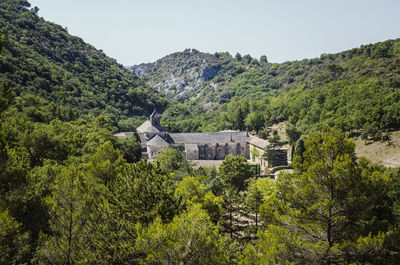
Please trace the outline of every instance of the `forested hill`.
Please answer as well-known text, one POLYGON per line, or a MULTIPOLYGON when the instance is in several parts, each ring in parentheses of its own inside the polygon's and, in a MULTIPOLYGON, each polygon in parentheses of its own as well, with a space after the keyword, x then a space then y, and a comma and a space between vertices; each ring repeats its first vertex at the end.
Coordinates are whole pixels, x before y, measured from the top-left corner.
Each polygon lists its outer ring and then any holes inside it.
MULTIPOLYGON (((201 52, 195 49, 186 49, 186 50, 168 55, 152 63, 143 64, 126 67, 131 70, 143 80, 159 90, 165 92, 170 97, 181 102, 189 102, 211 109, 215 107, 218 103, 225 102, 235 94, 229 87, 234 79, 242 74, 247 75, 255 69, 261 72, 263 66, 267 66, 267 59, 265 55, 261 58, 260 62, 256 59, 252 58, 248 55, 242 56, 238 53, 234 59, 229 53, 217 53, 213 54, 201 52)), ((257 87, 256 91, 268 91, 262 87, 257 87)), ((252 90, 248 92, 242 92, 246 94, 256 92, 252 90)), ((258 72, 257 76, 264 73, 258 72)), ((257 82, 256 86, 261 82, 257 82)))
POLYGON ((218 106, 218 104, 228 102, 235 96, 250 98, 256 98, 267 95, 276 95, 283 91, 288 91, 299 87, 306 88, 312 88, 319 87, 328 83, 340 80, 352 80, 362 77, 378 77, 388 85, 398 86, 399 80, 397 73, 400 48, 399 40, 390 40, 380 43, 366 45, 336 54, 323 54, 318 58, 306 59, 299 61, 290 61, 280 64, 267 62, 267 57, 263 56, 259 59, 246 55, 242 56, 238 52, 234 57, 228 53, 218 53, 212 54, 200 52, 194 49, 189 49, 169 55, 158 60, 154 63, 144 64, 128 67, 145 81, 182 102, 188 102, 204 106, 208 109, 218 106))
POLYGON ((148 115, 155 108, 162 110, 166 107, 168 102, 158 93, 113 59, 106 56, 103 52, 84 42, 81 38, 69 35, 67 30, 38 16, 38 8, 30 8, 30 4, 23 0, 1 0, 0 5, 0 35, 4 35, 4 47, 0 59, 0 83, 7 83, 16 92, 17 96, 35 95, 36 101, 46 100, 55 102, 58 108, 57 113, 65 118, 86 115, 97 116, 101 114, 109 117, 114 123, 118 120, 133 116, 148 115))
POLYGON ((171 88, 180 88, 176 92, 186 91, 187 96, 181 98, 181 105, 174 105, 167 109, 163 116, 163 125, 175 131, 205 131, 227 129, 250 129, 257 132, 266 126, 283 121, 288 121, 305 132, 321 128, 325 125, 334 126, 346 131, 365 132, 370 136, 389 130, 400 129, 400 38, 366 45, 336 54, 323 54, 317 58, 281 63, 268 63, 265 56, 258 60, 247 55, 236 54, 233 58, 229 53, 204 54, 193 49, 171 55, 159 60, 155 64, 142 65, 131 68, 144 80, 162 90, 175 91, 171 88), (201 78, 201 74, 208 65, 217 71, 213 77, 206 80, 201 78))

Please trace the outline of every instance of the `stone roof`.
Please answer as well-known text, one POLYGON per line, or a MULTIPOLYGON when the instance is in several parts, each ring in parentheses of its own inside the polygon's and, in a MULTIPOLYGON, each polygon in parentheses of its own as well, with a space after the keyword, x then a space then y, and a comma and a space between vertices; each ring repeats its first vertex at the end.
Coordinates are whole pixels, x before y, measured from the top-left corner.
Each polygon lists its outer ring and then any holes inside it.
POLYGON ((148 120, 141 125, 137 128, 137 130, 139 133, 152 132, 156 133, 159 132, 163 132, 166 130, 161 126, 156 126, 152 125, 150 121, 148 120))
POLYGON ((119 133, 113 135, 119 138, 128 138, 134 135, 136 133, 132 132, 123 132, 119 133))
POLYGON ((251 136, 249 140, 249 144, 251 144, 259 148, 264 149, 265 149, 268 144, 269 146, 269 141, 259 138, 260 137, 251 136))
POLYGON ((247 132, 239 132, 217 132, 195 133, 171 133, 169 134, 174 144, 197 144, 218 143, 241 142, 247 142, 249 139, 247 132))
MULTIPOLYGON (((249 135, 247 132, 241 131, 226 131, 218 132, 196 133, 165 133, 164 138, 159 136, 157 132, 165 131, 164 127, 158 128, 151 125, 150 121, 145 121, 138 129, 148 130, 145 132, 152 132, 156 134, 153 138, 149 140, 144 132, 140 132, 138 133, 142 146, 148 145, 155 146, 166 146, 170 144, 183 144, 187 150, 198 150, 197 144, 215 144, 219 143, 221 144, 239 142, 247 142, 258 147, 258 148, 265 149, 269 142, 256 136, 249 135)), ((133 136, 135 132, 122 132, 114 135, 120 138, 125 138, 133 136)))
POLYGON ((167 146, 170 144, 163 139, 163 138, 158 135, 155 135, 151 140, 147 142, 147 145, 150 146, 167 146))
POLYGON ((142 145, 147 143, 148 138, 146 137, 145 133, 138 133, 140 141, 142 145))

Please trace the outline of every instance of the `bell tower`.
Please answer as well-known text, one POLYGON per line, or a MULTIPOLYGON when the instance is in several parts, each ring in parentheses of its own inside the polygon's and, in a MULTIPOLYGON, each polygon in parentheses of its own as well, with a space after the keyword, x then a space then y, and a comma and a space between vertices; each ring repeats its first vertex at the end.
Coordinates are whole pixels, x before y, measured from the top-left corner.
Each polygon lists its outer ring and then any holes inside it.
POLYGON ((161 115, 154 109, 153 113, 150 115, 150 119, 151 125, 157 127, 155 126, 160 126, 160 121, 161 115))

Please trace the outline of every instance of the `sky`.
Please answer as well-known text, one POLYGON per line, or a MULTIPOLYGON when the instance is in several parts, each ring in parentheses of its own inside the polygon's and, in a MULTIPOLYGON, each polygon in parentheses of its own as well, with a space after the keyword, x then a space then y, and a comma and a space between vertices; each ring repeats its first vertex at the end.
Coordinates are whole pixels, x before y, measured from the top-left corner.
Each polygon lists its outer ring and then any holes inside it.
POLYGON ((189 48, 194 48, 203 52, 228 52, 234 56, 238 51, 241 55, 249 54, 257 59, 266 54, 268 61, 274 63, 318 57, 323 53, 335 53, 368 44, 396 38, 400 38, 400 0, 394 0, 140 0, 28 0, 32 6, 40 7, 39 16, 67 28, 69 33, 79 37, 99 49, 125 66, 153 62, 169 54, 189 48))

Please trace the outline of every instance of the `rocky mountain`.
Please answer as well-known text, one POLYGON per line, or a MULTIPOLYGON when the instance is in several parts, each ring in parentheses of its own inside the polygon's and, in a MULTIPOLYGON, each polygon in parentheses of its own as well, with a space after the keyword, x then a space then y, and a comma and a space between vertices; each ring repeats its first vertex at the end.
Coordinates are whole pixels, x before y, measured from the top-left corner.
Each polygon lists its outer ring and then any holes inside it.
POLYGON ((188 49, 182 52, 177 52, 164 57, 153 63, 142 64, 134 66, 127 67, 148 84, 164 92, 170 97, 180 101, 184 101, 190 98, 203 87, 207 85, 214 88, 218 85, 211 81, 218 73, 222 68, 217 56, 210 54, 200 52, 194 49, 188 49))
POLYGON ((275 97, 289 91, 300 88, 309 90, 320 87, 333 82, 346 81, 352 82, 360 78, 378 78, 388 86, 396 87, 399 79, 396 69, 398 64, 399 40, 389 40, 379 43, 366 45, 346 51, 334 54, 323 54, 318 58, 306 59, 299 61, 290 61, 278 64, 268 63, 265 55, 259 59, 253 58, 249 55, 241 56, 238 52, 234 57, 228 53, 218 53, 212 54, 200 52, 194 49, 190 49, 172 54, 160 59, 153 63, 127 67, 150 85, 164 92, 172 98, 192 107, 202 107, 207 110, 216 109, 219 105, 232 101, 235 97, 251 99, 258 99, 268 97, 275 97))

